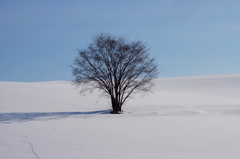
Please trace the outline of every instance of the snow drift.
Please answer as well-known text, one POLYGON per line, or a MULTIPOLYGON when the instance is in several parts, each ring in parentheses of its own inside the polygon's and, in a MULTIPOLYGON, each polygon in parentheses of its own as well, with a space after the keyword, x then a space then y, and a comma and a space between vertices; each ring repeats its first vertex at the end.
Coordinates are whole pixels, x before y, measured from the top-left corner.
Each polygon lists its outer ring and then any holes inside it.
POLYGON ((119 115, 114 115, 108 114, 110 108, 110 101, 97 91, 84 96, 80 96, 77 89, 69 82, 62 81, 52 82, 34 82, 30 83, 16 82, 0 82, 0 158, 9 159, 22 158, 26 159, 30 158, 53 159, 77 159, 81 158, 96 159, 102 158, 137 159, 145 158, 184 159, 188 158, 217 159, 233 159, 240 158, 240 75, 237 74, 233 75, 211 76, 194 77, 172 78, 160 78, 155 81, 155 86, 153 93, 145 95, 141 94, 133 97, 129 99, 123 108, 124 113, 119 115))

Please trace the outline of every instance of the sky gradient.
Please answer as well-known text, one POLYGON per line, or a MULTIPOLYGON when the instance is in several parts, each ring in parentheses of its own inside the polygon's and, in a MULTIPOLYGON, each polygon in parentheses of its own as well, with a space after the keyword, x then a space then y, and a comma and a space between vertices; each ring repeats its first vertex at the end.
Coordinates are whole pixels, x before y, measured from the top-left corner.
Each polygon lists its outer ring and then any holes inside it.
POLYGON ((49 81, 64 80, 68 81, 73 79, 69 65, 73 62, 74 58, 77 54, 77 49, 85 48, 91 41, 92 35, 103 32, 119 36, 123 36, 130 40, 141 40, 146 43, 150 50, 151 56, 156 58, 159 66, 160 73, 159 77, 171 77, 205 75, 240 73, 240 1, 228 0, 196 0, 192 1, 188 0, 150 0, 146 1, 132 0, 123 0, 119 1, 109 0, 74 0, 70 1, 56 0, 26 0, 22 1, 14 0, 9 1, 5 0, 0 0, 0 81, 20 81, 24 82, 41 81, 49 81))

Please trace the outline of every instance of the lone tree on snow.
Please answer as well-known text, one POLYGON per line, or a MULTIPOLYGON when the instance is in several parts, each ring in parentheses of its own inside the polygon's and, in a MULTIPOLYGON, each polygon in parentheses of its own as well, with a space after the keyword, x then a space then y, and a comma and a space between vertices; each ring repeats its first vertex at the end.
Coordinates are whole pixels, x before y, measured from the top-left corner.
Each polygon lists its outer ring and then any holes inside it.
POLYGON ((72 67, 73 75, 75 78, 73 82, 78 86, 81 86, 81 92, 84 92, 95 89, 99 89, 103 91, 111 100, 112 108, 112 113, 120 113, 122 110, 122 106, 125 102, 132 94, 140 92, 149 92, 153 85, 152 80, 157 77, 157 66, 154 59, 149 57, 148 50, 143 42, 139 41, 134 41, 130 42, 125 39, 121 37, 116 37, 105 33, 101 33, 93 37, 93 42, 88 45, 87 49, 80 50, 78 55, 71 66, 72 67))

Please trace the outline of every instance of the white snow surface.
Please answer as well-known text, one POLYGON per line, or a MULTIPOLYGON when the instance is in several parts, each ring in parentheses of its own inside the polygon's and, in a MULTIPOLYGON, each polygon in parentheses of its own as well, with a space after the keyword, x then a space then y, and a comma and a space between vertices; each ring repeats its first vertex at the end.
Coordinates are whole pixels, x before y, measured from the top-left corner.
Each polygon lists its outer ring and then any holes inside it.
POLYGON ((110 101, 98 92, 96 91, 84 96, 79 95, 78 90, 69 82, 62 81, 50 82, 34 82, 30 83, 16 82, 0 82, 0 159, 119 159, 240 159, 240 74, 232 75, 173 78, 160 78, 156 80, 154 89, 152 93, 146 95, 140 94, 129 99, 123 108, 124 112, 122 114, 114 115, 108 113, 110 108, 110 101))

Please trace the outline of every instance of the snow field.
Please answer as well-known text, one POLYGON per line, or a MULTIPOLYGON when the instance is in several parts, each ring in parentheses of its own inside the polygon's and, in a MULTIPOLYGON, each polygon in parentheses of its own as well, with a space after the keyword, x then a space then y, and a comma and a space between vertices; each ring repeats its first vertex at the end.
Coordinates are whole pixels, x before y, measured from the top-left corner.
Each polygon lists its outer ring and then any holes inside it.
POLYGON ((9 82, 0 82, 0 159, 31 159, 35 158, 48 159, 77 159, 81 158, 86 159, 97 159, 101 158, 108 159, 136 159, 157 159, 161 158, 168 159, 240 159, 240 75, 225 75, 223 76, 214 76, 161 79, 156 80, 156 86, 153 94, 143 95, 138 95, 130 99, 124 107, 124 113, 119 115, 114 115, 108 114, 110 102, 107 99, 98 97, 99 93, 95 92, 83 97, 78 94, 76 89, 68 82, 41 82, 31 83, 9 82))

